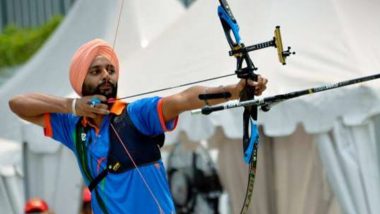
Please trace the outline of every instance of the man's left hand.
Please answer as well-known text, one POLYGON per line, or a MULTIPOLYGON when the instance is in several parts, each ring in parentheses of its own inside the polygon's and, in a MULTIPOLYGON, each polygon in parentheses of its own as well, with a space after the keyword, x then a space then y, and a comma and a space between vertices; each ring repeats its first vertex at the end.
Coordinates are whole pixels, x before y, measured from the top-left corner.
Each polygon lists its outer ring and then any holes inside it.
POLYGON ((268 80, 260 75, 257 76, 257 81, 249 80, 251 79, 245 80, 247 79, 241 79, 239 83, 237 88, 241 90, 239 91, 243 90, 247 83, 249 87, 254 87, 256 96, 260 96, 263 92, 264 91, 265 91, 267 87, 266 86, 268 82, 268 80))

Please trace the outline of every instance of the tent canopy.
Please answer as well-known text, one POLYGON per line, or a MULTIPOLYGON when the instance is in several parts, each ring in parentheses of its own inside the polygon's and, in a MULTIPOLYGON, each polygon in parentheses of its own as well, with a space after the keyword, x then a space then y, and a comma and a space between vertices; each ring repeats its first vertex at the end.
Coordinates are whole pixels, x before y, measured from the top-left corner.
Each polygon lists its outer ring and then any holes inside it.
MULTIPOLYGON (((380 27, 372 17, 376 17, 376 11, 380 8, 380 4, 373 1, 362 3, 351 1, 349 7, 345 1, 332 1, 328 0, 314 1, 291 0, 287 1, 254 1, 238 0, 229 2, 240 27, 241 35, 246 45, 256 44, 272 39, 275 26, 280 25, 285 48, 289 45, 298 53, 289 58, 286 67, 279 64, 275 48, 261 50, 251 54, 260 73, 269 79, 268 89, 262 96, 266 96, 308 88, 375 73, 380 67, 378 59, 380 55, 379 45, 374 46, 375 38, 380 32, 380 27), (353 18, 352 13, 353 8, 361 8, 354 12, 358 15, 353 18)), ((154 44, 121 62, 125 72, 121 74, 119 85, 119 96, 125 96, 166 87, 231 73, 235 70, 235 59, 228 57, 228 45, 216 13, 218 1, 198 0, 184 16, 156 39, 154 44)), ((307 132, 316 133, 330 130, 335 119, 343 117, 346 124, 359 123, 380 111, 376 87, 377 83, 373 82, 297 99, 277 105, 268 113, 260 113, 259 121, 263 126, 266 134, 272 136, 282 136, 291 134, 299 123, 303 124, 307 132)), ((206 117, 191 117, 187 114, 182 115, 177 131, 186 131, 193 140, 205 139, 211 136, 216 126, 222 126, 228 137, 236 138, 241 137, 241 126, 240 109, 216 114, 206 117)), ((202 84, 215 86, 238 82, 235 76, 202 84)), ((156 93, 163 96, 182 90, 182 89, 156 93)))

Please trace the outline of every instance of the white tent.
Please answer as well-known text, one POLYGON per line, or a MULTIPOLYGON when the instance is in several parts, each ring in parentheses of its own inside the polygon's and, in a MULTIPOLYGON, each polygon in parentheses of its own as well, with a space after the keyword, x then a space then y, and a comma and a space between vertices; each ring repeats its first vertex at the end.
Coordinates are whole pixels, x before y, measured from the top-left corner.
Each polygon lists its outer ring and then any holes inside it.
POLYGON ((22 166, 22 156, 21 145, 11 141, 3 139, 0 139, 0 199, 1 197, 0 204, 3 213, 22 213, 23 200, 22 177, 23 179, 22 166))
MULTIPOLYGON (((379 124, 377 118, 380 109, 378 82, 373 82, 340 89, 285 102, 276 106, 268 113, 260 112, 259 119, 264 135, 262 142, 260 160, 253 207, 259 213, 338 213, 340 205, 343 213, 374 213, 379 210, 380 190, 380 170, 378 166, 380 162, 379 138, 375 131, 379 124), (330 186, 334 193, 330 193, 330 186)), ((380 34, 380 25, 377 21, 380 3, 374 0, 364 1, 323 0, 319 1, 304 0, 270 1, 235 0, 229 2, 239 23, 243 40, 248 45, 270 40, 275 26, 281 25, 284 45, 290 45, 298 53, 290 58, 287 66, 283 67, 277 62, 275 50, 264 50, 253 53, 254 61, 259 68, 259 72, 269 78, 268 91, 263 95, 272 95, 376 73, 380 70, 380 45, 375 37, 380 34)), ((120 97, 180 84, 233 72, 235 68, 235 61, 227 55, 228 47, 216 13, 217 1, 198 0, 184 16, 147 48, 122 63, 126 71, 122 74, 119 86, 120 97)), ((217 138, 222 143, 219 148, 221 152, 220 158, 222 178, 230 192, 234 214, 240 209, 245 183, 242 163, 230 157, 231 152, 236 150, 236 156, 241 157, 241 145, 235 139, 242 138, 241 110, 232 110, 227 112, 217 113, 207 117, 182 115, 176 130, 167 139, 167 143, 179 140, 179 132, 185 132, 192 141, 217 138), (218 127, 222 127, 223 132, 218 132, 218 127)), ((237 82, 236 77, 211 82, 206 85, 217 85, 237 82)), ((159 94, 165 95, 181 89, 177 89, 159 94)))
MULTIPOLYGON (((128 57, 138 50, 145 47, 186 11, 177 0, 128 0, 120 1, 84 0, 76 2, 70 12, 56 31, 42 48, 16 75, 0 88, 1 99, 0 110, 2 117, 0 136, 20 142, 27 142, 28 148, 25 152, 26 170, 25 180, 27 188, 25 192, 27 197, 38 196, 44 198, 56 213, 75 213, 79 210, 80 192, 82 185, 81 178, 73 156, 71 152, 51 140, 44 137, 42 128, 29 124, 25 124, 10 112, 8 105, 9 98, 17 94, 28 92, 47 92, 61 97, 73 93, 68 80, 68 70, 71 57, 75 51, 81 44, 94 38, 101 38, 113 44, 116 37, 114 46, 120 58, 128 57), (118 21, 119 26, 116 34, 118 21)), ((23 203, 23 198, 18 206, 23 203)), ((19 210, 12 213, 20 213, 19 210)))

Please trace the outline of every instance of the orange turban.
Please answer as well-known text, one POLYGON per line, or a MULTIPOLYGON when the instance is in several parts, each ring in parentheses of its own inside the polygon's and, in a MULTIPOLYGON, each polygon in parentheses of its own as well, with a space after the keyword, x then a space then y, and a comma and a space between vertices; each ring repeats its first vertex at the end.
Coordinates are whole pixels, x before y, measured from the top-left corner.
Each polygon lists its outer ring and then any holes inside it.
POLYGON ((70 82, 73 88, 78 95, 82 96, 82 86, 90 66, 94 59, 98 56, 103 56, 107 58, 111 62, 115 68, 116 72, 115 74, 118 79, 119 72, 119 63, 116 54, 113 49, 108 43, 103 40, 99 39, 94 39, 82 45, 75 53, 72 59, 70 67, 70 82))

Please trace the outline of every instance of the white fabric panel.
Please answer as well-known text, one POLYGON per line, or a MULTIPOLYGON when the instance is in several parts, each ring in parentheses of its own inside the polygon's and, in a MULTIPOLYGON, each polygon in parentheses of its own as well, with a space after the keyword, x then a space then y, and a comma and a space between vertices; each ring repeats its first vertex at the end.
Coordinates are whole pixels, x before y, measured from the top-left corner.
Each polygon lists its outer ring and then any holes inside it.
POLYGON ((23 131, 25 139, 23 141, 28 144, 25 158, 26 162, 27 175, 26 186, 28 195, 25 196, 29 198, 36 197, 42 197, 56 213, 75 213, 78 211, 80 204, 80 198, 82 187, 82 180, 74 157, 72 152, 53 140, 44 136, 42 128, 38 126, 28 123, 23 126, 23 131))
POLYGON ((165 144, 166 143, 170 144, 178 141, 179 133, 183 132, 187 133, 190 140, 195 141, 199 141, 203 139, 207 139, 211 137, 215 134, 216 129, 220 126, 222 127, 227 138, 234 139, 240 139, 242 135, 242 130, 243 126, 242 119, 242 109, 234 109, 230 111, 218 112, 214 113, 211 118, 203 115, 199 115, 193 116, 188 112, 183 113, 179 118, 178 123, 178 127, 173 131, 166 134, 165 144))
POLYGON ((45 200, 48 204, 57 214, 64 213, 76 213, 78 210, 81 203, 82 179, 74 156, 72 152, 60 145, 59 148, 55 153, 48 153, 34 152, 28 148, 25 158, 26 158, 27 180, 25 181, 28 195, 26 197, 32 198, 35 197, 39 197, 45 200))
POLYGON ((324 133, 316 135, 315 140, 319 147, 321 158, 328 176, 331 185, 337 195, 338 199, 342 205, 345 213, 377 213, 380 209, 380 185, 379 181, 380 177, 380 171, 378 167, 380 157, 376 148, 376 143, 374 126, 373 121, 369 120, 364 124, 352 127, 346 126, 340 121, 336 122, 332 131, 328 133, 324 133))
MULTIPOLYGON (((360 72, 379 72, 380 63, 379 59, 380 55, 380 47, 376 42, 380 33, 380 25, 378 21, 378 12, 380 9, 380 3, 376 0, 366 0, 362 1, 352 0, 336 0, 335 2, 334 8, 343 26, 345 26, 343 29, 347 35, 348 43, 352 49, 351 53, 357 60, 349 63, 350 64, 358 64, 358 68, 360 72)), ((376 82, 372 82, 370 85, 377 86, 376 82)))
POLYGON ((27 179, 26 181, 26 186, 28 190, 29 195, 26 197, 40 197, 47 201, 50 205, 55 193, 57 182, 59 168, 58 165, 61 155, 62 149, 61 147, 56 153, 49 154, 45 154, 37 153, 32 152, 28 149, 25 156, 26 162, 26 175, 27 179))
POLYGON ((75 213, 79 210, 82 204, 82 191, 83 183, 81 175, 75 157, 71 151, 67 149, 63 149, 61 153, 61 157, 57 164, 59 169, 59 170, 55 179, 56 183, 54 195, 54 200, 52 205, 55 207, 56 214, 75 213), (67 204, 70 204, 70 211, 69 213, 67 204))
POLYGON ((22 164, 21 161, 22 157, 21 150, 21 145, 11 141, 0 139, 0 202, 1 212, 14 214, 22 213, 23 203, 24 203, 22 179, 23 179, 23 175, 21 172, 21 168, 22 164))
MULTIPOLYGON (((268 214, 337 214, 342 213, 336 198, 327 181, 318 153, 317 147, 313 142, 313 137, 305 132, 302 128, 298 127, 293 135, 282 137, 273 138, 262 135, 259 146, 258 163, 253 196, 250 206, 249 213, 268 214)), ((242 149, 241 140, 232 140, 225 137, 219 128, 217 133, 211 140, 219 150, 218 167, 221 180, 230 197, 232 213, 239 213, 243 201, 247 183, 248 167, 242 160, 242 149)))
POLYGON ((13 167, 9 169, 15 171, 7 176, 2 176, 2 178, 7 188, 10 201, 15 212, 16 213, 22 213, 23 211, 24 202, 23 193, 22 179, 19 173, 16 172, 16 169, 17 168, 13 167))
POLYGON ((380 140, 380 132, 377 130, 380 130, 380 115, 378 115, 370 119, 374 120, 373 121, 375 125, 375 132, 376 146, 375 146, 376 148, 374 149, 378 155, 377 158, 377 164, 378 162, 377 166, 379 173, 380 171, 380 142, 379 144, 380 140))
POLYGON ((42 128, 33 124, 29 123, 25 123, 22 127, 23 132, 23 142, 27 142, 28 143, 28 147, 32 152, 43 155, 44 154, 52 154, 57 153, 58 149, 62 146, 61 145, 52 139, 44 136, 44 132, 42 128))
POLYGON ((0 176, 0 205, 2 212, 12 214, 16 214, 15 209, 13 205, 10 200, 10 199, 9 195, 8 197, 7 186, 4 181, 2 176, 0 176))

